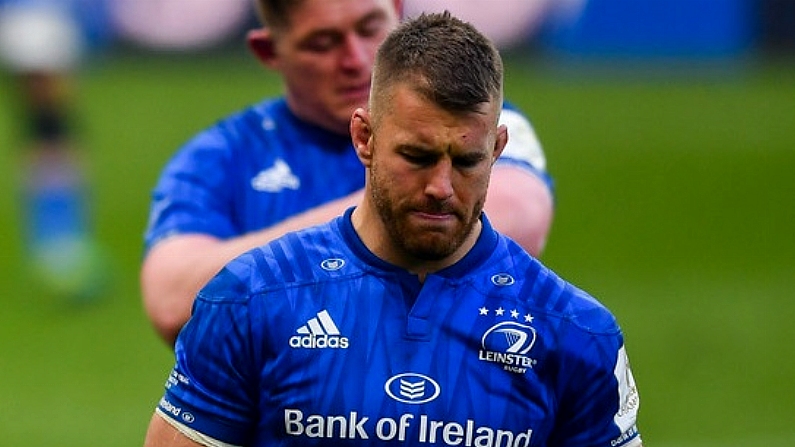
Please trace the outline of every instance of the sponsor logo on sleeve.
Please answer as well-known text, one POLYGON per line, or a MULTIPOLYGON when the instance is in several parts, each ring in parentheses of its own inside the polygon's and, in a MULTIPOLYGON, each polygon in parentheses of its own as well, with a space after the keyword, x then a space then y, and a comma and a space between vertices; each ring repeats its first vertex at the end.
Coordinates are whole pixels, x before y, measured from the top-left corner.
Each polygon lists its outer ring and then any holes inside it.
POLYGON ((175 418, 180 419, 187 424, 193 423, 195 419, 192 413, 184 411, 182 408, 177 406, 173 404, 164 397, 159 401, 159 408, 163 411, 171 415, 175 418))
POLYGON ((627 433, 635 426, 639 404, 639 396, 634 378, 630 368, 629 360, 624 345, 618 350, 616 365, 614 369, 614 374, 618 383, 619 401, 619 408, 614 418, 614 422, 622 432, 627 433))

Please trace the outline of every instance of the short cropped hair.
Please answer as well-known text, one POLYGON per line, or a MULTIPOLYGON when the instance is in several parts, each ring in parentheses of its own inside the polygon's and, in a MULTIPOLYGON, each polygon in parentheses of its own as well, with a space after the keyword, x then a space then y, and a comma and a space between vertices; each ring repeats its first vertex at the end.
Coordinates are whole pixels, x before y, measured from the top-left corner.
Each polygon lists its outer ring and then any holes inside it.
POLYGON ((501 57, 495 45, 472 25, 451 15, 449 11, 439 13, 425 13, 406 21, 390 34, 378 49, 373 76, 373 90, 371 96, 371 108, 397 83, 408 83, 422 96, 445 110, 457 113, 474 112, 484 103, 496 102, 501 106, 503 91, 503 65, 501 57))
POLYGON ((290 25, 290 14, 296 9, 303 4, 305 0, 256 0, 256 5, 259 18, 262 24, 272 28, 283 29, 290 25))

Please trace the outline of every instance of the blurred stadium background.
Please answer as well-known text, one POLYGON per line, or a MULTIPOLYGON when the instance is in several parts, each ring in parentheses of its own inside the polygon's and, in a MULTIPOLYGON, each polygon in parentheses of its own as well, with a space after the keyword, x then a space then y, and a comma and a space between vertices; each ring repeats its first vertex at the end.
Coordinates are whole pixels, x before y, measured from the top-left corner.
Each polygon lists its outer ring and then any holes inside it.
MULTIPOLYGON (((795 42, 795 1, 775 0, 411 0, 409 12, 446 6, 480 25, 506 48, 507 96, 530 115, 547 152, 549 168, 557 183, 557 216, 543 261, 605 302, 622 321, 642 398, 640 425, 646 445, 660 447, 781 447, 795 445, 795 42)), ((163 164, 186 138, 223 115, 280 90, 279 81, 244 52, 242 32, 256 22, 245 0, 223 11, 213 10, 226 2, 190 0, 122 1, 107 44, 90 56, 79 78, 79 110, 95 194, 98 232, 108 248, 113 285, 104 301, 79 308, 49 296, 25 276, 17 196, 18 129, 7 100, 9 83, 0 79, 0 248, 0 444, 11 446, 139 446, 171 363, 171 353, 153 334, 141 310, 137 279, 149 192, 163 164), (190 36, 198 28, 210 34, 190 36)))

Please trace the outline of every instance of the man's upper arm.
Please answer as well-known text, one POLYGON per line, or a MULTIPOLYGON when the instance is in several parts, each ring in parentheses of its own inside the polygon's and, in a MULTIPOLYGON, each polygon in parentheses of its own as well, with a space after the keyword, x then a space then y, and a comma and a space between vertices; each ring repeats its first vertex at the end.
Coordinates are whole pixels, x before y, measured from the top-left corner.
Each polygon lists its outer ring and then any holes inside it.
POLYGON ((204 444, 199 444, 182 433, 165 418, 156 412, 152 417, 146 436, 144 447, 200 447, 204 444))
POLYGON ((541 256, 550 230, 554 212, 554 196, 552 179, 546 171, 546 160, 542 147, 530 122, 523 114, 513 108, 504 108, 500 117, 500 124, 506 126, 508 131, 508 142, 493 170, 485 206, 485 211, 496 229, 516 241, 535 257, 541 256))
POLYGON ((165 166, 152 192, 148 220, 144 238, 146 253, 158 242, 174 235, 195 233, 211 235, 218 238, 230 237, 237 233, 230 209, 234 188, 236 171, 231 163, 230 144, 217 129, 211 128, 197 135, 180 149, 165 166))
POLYGON ((534 256, 540 256, 546 244, 553 218, 554 210, 554 199, 547 186, 542 179, 518 167, 508 165, 494 167, 484 209, 495 228, 521 245, 534 256))

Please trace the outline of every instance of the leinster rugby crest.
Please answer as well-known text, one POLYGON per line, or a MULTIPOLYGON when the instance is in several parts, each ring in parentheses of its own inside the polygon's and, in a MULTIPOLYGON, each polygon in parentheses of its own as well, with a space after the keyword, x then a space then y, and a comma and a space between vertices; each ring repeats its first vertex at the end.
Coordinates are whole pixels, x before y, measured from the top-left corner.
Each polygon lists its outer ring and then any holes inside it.
POLYGON ((507 371, 519 374, 524 374, 536 364, 536 360, 530 356, 531 351, 537 340, 537 331, 529 324, 533 318, 529 314, 521 316, 517 310, 507 310, 500 308, 491 310, 484 308, 479 309, 480 315, 485 316, 492 312, 498 317, 505 317, 505 321, 497 322, 485 331, 481 338, 481 348, 479 352, 478 360, 499 364, 507 371))

